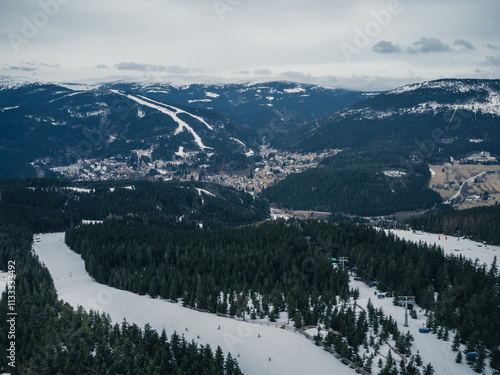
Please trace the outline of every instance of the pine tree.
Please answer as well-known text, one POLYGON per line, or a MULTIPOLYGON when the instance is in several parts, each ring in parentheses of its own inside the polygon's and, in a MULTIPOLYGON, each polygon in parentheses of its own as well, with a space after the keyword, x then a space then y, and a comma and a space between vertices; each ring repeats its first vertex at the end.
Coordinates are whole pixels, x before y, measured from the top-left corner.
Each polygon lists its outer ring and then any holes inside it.
POLYGON ((452 345, 452 350, 455 351, 459 351, 460 345, 460 336, 458 330, 454 337, 452 345))
POLYGON ((457 363, 462 363, 462 352, 460 351, 458 351, 455 361, 457 363))
POLYGON ((444 335, 444 328, 442 327, 440 327, 437 332, 437 338, 439 339, 443 339, 444 335))
POLYGON ((434 369, 431 363, 429 363, 425 366, 424 370, 423 375, 433 375, 434 373, 434 369))
POLYGON ((417 349, 417 353, 415 357, 415 362, 418 367, 421 367, 423 364, 423 362, 420 354, 418 350, 417 349))
POLYGON ((483 345, 481 345, 478 353, 479 355, 477 359, 476 360, 474 367, 474 371, 478 373, 482 373, 484 371, 485 367, 485 359, 486 355, 485 346, 483 345))
POLYGON ((300 329, 302 326, 302 315, 300 311, 297 311, 294 318, 294 327, 298 329, 300 329))

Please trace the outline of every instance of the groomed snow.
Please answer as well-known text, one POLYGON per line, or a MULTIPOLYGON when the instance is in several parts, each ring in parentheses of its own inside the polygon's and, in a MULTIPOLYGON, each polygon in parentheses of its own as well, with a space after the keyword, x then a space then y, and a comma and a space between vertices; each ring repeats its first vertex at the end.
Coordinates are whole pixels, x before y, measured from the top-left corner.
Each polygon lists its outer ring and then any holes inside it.
POLYGON ((500 255, 500 247, 496 246, 492 246, 477 242, 462 238, 440 234, 435 234, 418 231, 392 230, 391 228, 390 232, 403 239, 417 243, 421 241, 431 245, 441 246, 446 254, 456 256, 462 255, 462 257, 473 260, 479 259, 479 265, 486 264, 488 269, 493 261, 494 257, 500 255))
POLYGON ((76 92, 75 92, 65 95, 62 96, 49 101, 49 103, 50 103, 60 100, 64 98, 73 96, 78 94, 85 93, 82 91, 78 91, 76 92))
POLYGON ((201 150, 208 149, 212 147, 205 146, 202 141, 200 136, 196 133, 192 127, 182 120, 178 118, 177 114, 181 113, 185 113, 195 118, 205 124, 209 129, 213 130, 201 117, 193 115, 181 110, 174 107, 168 106, 174 109, 174 111, 167 108, 166 109, 166 105, 141 96, 142 99, 136 97, 129 94, 123 93, 117 90, 109 90, 116 94, 124 96, 142 105, 144 105, 157 110, 169 116, 178 124, 178 128, 175 130, 174 135, 176 135, 181 132, 185 129, 191 133, 196 143, 201 150))
POLYGON ((62 189, 70 190, 81 193, 90 193, 94 192, 94 189, 90 189, 74 187, 65 187, 62 189))
MULTIPOLYGON (((419 328, 425 327, 426 319, 423 312, 416 306, 417 319, 413 319, 408 315, 408 327, 403 326, 405 319, 404 307, 395 306, 393 303, 393 298, 378 299, 374 293, 376 289, 367 285, 363 282, 355 281, 350 277, 350 287, 359 289, 360 293, 360 297, 357 304, 365 308, 370 298, 374 308, 382 308, 386 316, 391 315, 397 323, 400 332, 405 333, 409 331, 415 340, 411 349, 412 354, 416 354, 418 349, 424 364, 431 363, 435 370, 435 375, 471 375, 475 373, 466 363, 464 358, 462 364, 457 364, 455 360, 457 353, 450 350, 455 333, 449 332, 449 341, 445 341, 437 339, 437 335, 432 333, 426 334, 419 333, 419 328)), ((377 361, 374 361, 372 369, 374 374, 380 371, 377 366, 377 361)), ((487 364, 485 374, 491 374, 491 368, 487 364)), ((393 351, 393 358, 400 359, 393 351)), ((382 350, 385 356, 388 350, 382 350)), ((466 349, 462 345, 461 350, 466 349)))
POLYGON ((83 261, 79 255, 70 250, 64 242, 64 233, 53 233, 36 235, 40 242, 34 242, 34 249, 42 263, 46 265, 53 278, 59 297, 76 308, 79 304, 87 310, 92 309, 108 313, 114 322, 121 322, 125 319, 142 327, 147 323, 160 332, 164 327, 169 335, 176 331, 190 341, 194 339, 200 344, 210 344, 214 351, 219 345, 227 355, 229 351, 235 357, 240 353, 238 360, 241 369, 247 375, 276 374, 291 375, 318 374, 354 375, 355 371, 344 365, 331 354, 315 346, 313 342, 294 332, 274 327, 255 325, 233 319, 225 318, 184 308, 180 305, 112 288, 96 283, 85 270, 83 261))
POLYGON ((199 196, 200 194, 200 197, 202 192, 206 194, 211 196, 216 197, 216 195, 207 190, 200 188, 196 188, 196 191, 197 189, 199 196))
MULTIPOLYGON (((176 113, 183 113, 188 115, 196 119, 201 122, 209 129, 213 131, 213 127, 207 123, 204 119, 196 115, 190 113, 186 111, 180 109, 171 105, 167 106, 174 109, 176 113)), ((143 96, 139 95, 141 98, 162 106, 166 106, 165 104, 143 96)))
POLYGON ((246 147, 245 143, 238 139, 233 137, 230 137, 230 139, 240 144, 244 147, 246 147))
MULTIPOLYGON (((236 138, 232 137, 229 138, 237 143, 242 145, 246 150, 247 146, 242 141, 236 138)), ((250 157, 254 155, 254 151, 250 149, 249 151, 244 154, 248 157, 250 157)))
POLYGON ((7 107, 0 109, 1 112, 4 112, 5 111, 19 108, 19 106, 16 106, 12 107, 7 107))

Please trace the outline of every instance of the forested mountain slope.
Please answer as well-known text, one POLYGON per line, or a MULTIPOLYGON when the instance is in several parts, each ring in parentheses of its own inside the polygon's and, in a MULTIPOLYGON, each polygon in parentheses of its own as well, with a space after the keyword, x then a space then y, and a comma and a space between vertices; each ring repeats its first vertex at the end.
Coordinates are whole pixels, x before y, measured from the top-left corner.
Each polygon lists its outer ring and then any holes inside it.
POLYGON ((323 162, 318 169, 288 177, 262 194, 281 207, 307 209, 317 209, 361 215, 378 215, 431 208, 442 200, 427 187, 430 178, 427 163, 450 161, 450 158, 459 159, 474 151, 487 151, 494 155, 500 154, 500 80, 446 79, 405 86, 386 92, 316 121, 276 140, 276 144, 282 148, 318 152, 325 149, 338 148, 343 150, 340 154, 323 162))

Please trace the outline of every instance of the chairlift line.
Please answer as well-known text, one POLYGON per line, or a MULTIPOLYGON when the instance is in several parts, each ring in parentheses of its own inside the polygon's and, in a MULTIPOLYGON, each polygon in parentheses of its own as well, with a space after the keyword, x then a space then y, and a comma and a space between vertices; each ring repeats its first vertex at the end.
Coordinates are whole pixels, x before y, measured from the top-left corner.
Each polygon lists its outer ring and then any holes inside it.
POLYGON ((404 327, 408 327, 408 307, 407 309, 408 303, 411 303, 413 306, 416 302, 415 301, 415 296, 399 296, 397 301, 405 299, 404 300, 405 302, 405 322, 404 327))

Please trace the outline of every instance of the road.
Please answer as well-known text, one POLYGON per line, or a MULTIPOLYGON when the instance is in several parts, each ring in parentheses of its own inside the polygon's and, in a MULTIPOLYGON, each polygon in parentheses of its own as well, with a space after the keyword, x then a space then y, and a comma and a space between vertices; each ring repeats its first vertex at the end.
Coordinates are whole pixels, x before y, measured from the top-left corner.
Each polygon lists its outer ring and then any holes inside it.
POLYGON ((460 187, 457 193, 445 203, 450 204, 452 200, 456 198, 461 195, 462 189, 465 186, 470 182, 473 182, 475 179, 480 177, 486 174, 486 172, 482 172, 466 180, 460 187))

